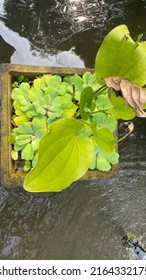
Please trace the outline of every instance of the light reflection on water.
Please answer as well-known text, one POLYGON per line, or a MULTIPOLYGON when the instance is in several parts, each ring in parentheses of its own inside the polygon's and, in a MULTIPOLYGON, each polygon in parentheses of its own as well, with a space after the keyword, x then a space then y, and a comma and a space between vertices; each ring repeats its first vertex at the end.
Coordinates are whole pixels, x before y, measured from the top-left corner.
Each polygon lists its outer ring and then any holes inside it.
POLYGON ((55 62, 57 66, 72 66, 83 67, 85 62, 86 67, 93 67, 95 55, 101 41, 108 30, 108 24, 110 29, 111 24, 109 24, 110 20, 118 16, 123 15, 122 3, 120 1, 116 7, 115 3, 109 4, 109 1, 104 0, 64 1, 55 1, 49 0, 49 6, 47 0, 43 1, 37 0, 24 1, 20 0, 19 2, 7 0, 0 3, 1 17, 2 21, 0 30, 0 34, 7 43, 14 47, 16 51, 11 58, 11 63, 46 65, 55 66, 55 62), (59 51, 59 58, 56 57, 59 51), (61 52, 65 50, 65 54, 61 52), (32 50, 36 50, 33 53, 32 50))
MULTIPOLYGON (((119 24, 126 23, 130 29, 132 36, 136 37, 143 32, 143 38, 146 39, 146 25, 145 16, 146 2, 141 0, 137 2, 133 0, 128 1, 108 0, 89 0, 77 1, 63 0, 59 1, 49 0, 49 5, 47 0, 36 0, 24 0, 16 1, 6 0, 0 2, 1 19, 3 24, 5 24, 9 32, 3 36, 5 41, 10 40, 12 35, 13 45, 18 40, 21 48, 17 49, 16 43, 14 47, 16 49, 15 56, 12 57, 12 63, 39 64, 49 65, 52 66, 61 64, 61 66, 73 66, 82 67, 83 64, 87 67, 94 67, 94 60, 98 49, 105 35, 114 27, 119 24), (27 39, 27 44, 29 44, 29 52, 25 44, 23 47, 23 39, 27 39), (25 52, 28 53, 28 60, 25 56, 25 52), (57 56, 59 53, 59 63, 57 60, 57 56), (12 31, 16 33, 13 38, 12 31), (24 48, 24 52, 19 51, 24 48), (68 52, 62 54, 63 51, 68 52)), ((0 60, 3 62, 9 62, 8 58, 4 58, 1 54, 0 60)), ((0 33, 2 32, 0 28, 0 33)))
POLYGON ((1 22, 0 23, 0 30, 1 35, 5 41, 6 42, 14 48, 15 50, 10 59, 10 62, 13 64, 39 65, 54 66, 58 66, 60 67, 65 65, 67 67, 78 67, 83 68, 85 67, 84 63, 74 52, 72 48, 70 50, 61 52, 57 52, 53 54, 51 53, 52 54, 43 53, 42 50, 34 50, 31 45, 28 39, 22 37, 17 33, 11 30, 7 27, 1 22))
MULTIPOLYGON (((146 173, 145 169, 146 161, 146 132, 144 120, 136 120, 134 133, 126 140, 119 144, 120 160, 118 177, 104 181, 98 180, 91 182, 77 182, 61 193, 33 194, 25 192, 21 189, 5 189, 3 186, 0 190, 0 259, 125 259, 134 258, 122 242, 122 235, 127 231, 132 231, 142 243, 146 247, 146 220, 145 185, 146 173)), ((31 1, 21 0, 16 6, 16 1, 5 0, 4 10, 0 7, 2 24, 0 32, 5 41, 13 46, 13 54, 8 50, 7 56, 3 50, 3 62, 9 62, 8 58, 14 63, 26 63, 51 64, 57 65, 56 56, 66 52, 61 63, 66 66, 69 61, 73 67, 74 57, 78 58, 76 64, 85 63, 87 67, 92 67, 96 51, 106 32, 116 25, 125 22, 129 23, 133 34, 138 35, 142 30, 146 31, 145 15, 145 1, 141 1, 136 5, 136 1, 91 1, 87 0, 77 1, 73 0, 67 1, 49 1, 49 7, 46 1, 31 1), (74 56, 72 60, 69 56, 71 50, 74 56), (134 13, 139 11, 138 16, 134 19, 134 13)), ((3 41, 3 47, 7 45, 3 41)))

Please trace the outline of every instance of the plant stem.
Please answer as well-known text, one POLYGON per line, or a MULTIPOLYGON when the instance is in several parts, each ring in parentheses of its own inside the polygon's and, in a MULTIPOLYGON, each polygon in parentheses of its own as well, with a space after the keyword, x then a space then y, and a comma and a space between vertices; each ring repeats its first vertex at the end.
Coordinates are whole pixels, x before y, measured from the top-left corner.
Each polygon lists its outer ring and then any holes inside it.
POLYGON ((72 100, 74 103, 75 99, 75 84, 72 84, 73 89, 72 100))
POLYGON ((108 86, 104 85, 102 86, 94 93, 94 97, 96 97, 101 91, 107 87, 108 86))
POLYGON ((84 123, 84 124, 89 126, 90 128, 91 126, 89 122, 88 124, 85 120, 81 119, 79 120, 84 123))
MULTIPOLYGON (((99 111, 95 111, 91 112, 91 115, 94 114, 101 112, 103 112, 103 110, 97 110, 99 111)), ((110 113, 108 111, 104 111, 105 115, 106 114, 110 113)))

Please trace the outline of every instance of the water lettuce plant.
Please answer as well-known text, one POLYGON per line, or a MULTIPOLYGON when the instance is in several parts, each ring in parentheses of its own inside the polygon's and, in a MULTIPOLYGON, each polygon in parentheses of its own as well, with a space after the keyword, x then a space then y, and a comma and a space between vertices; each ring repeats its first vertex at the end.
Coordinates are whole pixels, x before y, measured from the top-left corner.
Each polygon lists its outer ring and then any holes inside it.
POLYGON ((84 175, 87 170, 99 170, 103 172, 109 171, 113 165, 118 163, 119 156, 116 150, 116 144, 117 140, 115 134, 118 119, 129 120, 133 119, 138 113, 144 110, 145 98, 143 104, 136 98, 132 104, 131 100, 134 96, 131 89, 137 88, 136 94, 142 91, 143 97, 145 92, 141 88, 145 83, 144 78, 146 71, 146 42, 140 42, 141 38, 140 35, 135 43, 131 37, 127 26, 121 25, 112 30, 105 38, 97 54, 95 61, 95 73, 85 72, 83 76, 75 75, 63 77, 56 75, 45 75, 37 78, 30 84, 25 77, 20 76, 18 80, 13 86, 12 95, 13 105, 13 111, 12 122, 14 127, 8 141, 12 144, 12 159, 20 162, 21 168, 25 171, 30 171, 26 176, 24 183, 24 189, 33 192, 39 192, 60 191, 67 187, 84 175), (129 87, 129 79, 132 87, 129 87))
MULTIPOLYGON (((64 77, 63 78, 58 75, 45 75, 35 79, 31 87, 28 82, 16 83, 17 86, 13 88, 11 96, 13 100, 12 106, 14 110, 12 120, 14 127, 11 136, 8 138, 13 147, 11 154, 14 161, 19 159, 20 164, 19 168, 23 168, 24 171, 27 171, 34 167, 37 161, 40 140, 48 131, 51 136, 50 129, 52 124, 57 122, 60 128, 59 120, 71 119, 71 127, 73 123, 71 118, 82 121, 82 129, 80 135, 88 138, 96 131, 95 135, 99 134, 97 142, 100 148, 110 153, 114 153, 115 143, 115 138, 112 134, 116 127, 117 123, 115 119, 108 113, 108 109, 112 107, 107 93, 107 89, 101 93, 100 90, 100 85, 97 81, 95 75, 89 72, 85 72, 82 77, 76 75, 64 77), (111 149, 110 145, 106 142, 107 138, 103 141, 103 133, 107 134, 107 137, 112 138, 113 144, 111 149), (90 128, 90 123, 95 124, 95 127, 90 128)), ((102 171, 108 171, 111 167, 112 162, 108 161, 108 169, 104 164, 104 163, 99 166, 99 161, 95 160, 102 151, 99 151, 96 146, 94 157, 94 161, 92 161, 88 168, 93 169, 98 169, 102 171)), ((106 160, 106 155, 101 158, 106 160)), ((61 125, 63 128, 63 121, 61 125)))

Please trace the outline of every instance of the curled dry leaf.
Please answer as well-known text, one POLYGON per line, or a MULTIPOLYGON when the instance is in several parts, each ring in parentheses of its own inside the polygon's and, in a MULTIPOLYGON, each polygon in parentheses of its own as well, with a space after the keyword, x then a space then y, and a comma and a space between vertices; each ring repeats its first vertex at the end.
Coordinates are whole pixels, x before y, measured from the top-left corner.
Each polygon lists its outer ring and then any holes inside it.
POLYGON ((125 101, 126 106, 133 108, 133 110, 137 113, 135 114, 139 117, 145 118, 146 116, 146 112, 142 110, 145 103, 146 105, 146 91, 141 89, 140 87, 132 83, 128 80, 117 76, 113 77, 109 77, 104 79, 106 83, 106 84, 109 88, 113 88, 116 91, 120 91, 125 101))
POLYGON ((124 126, 125 124, 128 129, 128 133, 118 140, 118 142, 119 142, 125 139, 128 135, 132 133, 134 129, 134 125, 132 121, 130 122, 124 122, 124 126))

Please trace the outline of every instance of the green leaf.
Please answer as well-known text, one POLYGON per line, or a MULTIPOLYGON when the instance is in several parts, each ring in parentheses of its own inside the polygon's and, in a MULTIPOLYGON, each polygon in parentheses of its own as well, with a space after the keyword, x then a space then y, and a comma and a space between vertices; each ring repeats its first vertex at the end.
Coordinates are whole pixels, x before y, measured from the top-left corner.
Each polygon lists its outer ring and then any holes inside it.
POLYGON ((91 130, 90 126, 86 125, 84 126, 79 130, 78 135, 80 136, 84 136, 88 137, 92 135, 92 128, 91 130))
POLYGON ((24 76, 22 75, 20 75, 17 80, 19 80, 17 81, 21 83, 24 79, 24 76))
POLYGON ((102 154, 98 154, 97 159, 97 161, 96 166, 99 171, 106 172, 110 170, 111 169, 111 165, 110 164, 102 154))
POLYGON ((11 84, 12 90, 17 87, 17 83, 15 82, 11 84))
POLYGON ((108 96, 101 94, 103 95, 100 95, 97 97, 96 102, 98 110, 103 111, 105 111, 113 107, 110 102, 110 100, 108 96))
POLYGON ((106 159, 109 163, 113 164, 117 164, 119 160, 119 154, 116 152, 111 153, 107 153, 103 151, 101 152, 102 154, 106 159))
POLYGON ((16 136, 12 135, 8 137, 8 140, 9 144, 14 144, 15 142, 15 137, 16 136))
POLYGON ((83 89, 83 82, 82 77, 81 77, 77 75, 72 75, 74 76, 66 76, 63 80, 64 82, 69 84, 68 91, 69 93, 73 94, 75 88, 75 96, 74 96, 77 101, 78 101, 80 100, 80 96, 83 89))
POLYGON ((61 106, 63 109, 67 108, 71 108, 73 104, 71 100, 72 99, 70 94, 66 94, 60 97, 61 99, 60 98, 61 102, 61 106))
POLYGON ((20 104, 20 105, 25 106, 26 106, 28 102, 24 97, 24 96, 21 95, 17 97, 17 99, 20 104))
POLYGON ((38 113, 42 115, 45 115, 46 114, 46 110, 43 108, 38 104, 34 104, 35 106, 35 108, 37 112, 38 113))
POLYGON ((38 101, 40 104, 41 100, 42 96, 43 98, 43 91, 38 87, 34 87, 34 84, 33 86, 29 92, 29 98, 31 102, 32 102, 38 101))
POLYGON ((53 83, 58 84, 60 84, 62 80, 60 76, 58 75, 51 75, 53 76, 49 75, 46 75, 44 76, 46 84, 48 85, 52 85, 53 83))
POLYGON ((33 141, 32 139, 31 146, 33 152, 34 152, 38 151, 39 145, 39 139, 34 139, 33 141))
POLYGON ((35 136, 39 139, 41 139, 46 133, 46 129, 42 128, 40 128, 35 131, 35 136))
POLYGON ((83 124, 81 121, 73 119, 65 119, 63 120, 59 120, 53 123, 50 127, 50 132, 45 135, 40 142, 39 153, 39 157, 38 161, 36 165, 26 177, 24 183, 24 189, 28 191, 35 192, 57 192, 62 190, 67 187, 73 182, 77 180, 84 175, 87 170, 90 163, 93 157, 94 151, 94 145, 92 139, 86 137, 82 137, 77 134, 83 126, 83 124))
POLYGON ((46 124, 47 120, 46 116, 37 116, 33 118, 32 122, 34 130, 38 130, 38 128, 46 128, 46 124))
POLYGON ((107 116, 107 118, 103 121, 102 126, 107 128, 112 132, 114 132, 116 130, 117 126, 117 120, 112 116, 107 116))
POLYGON ((29 118, 33 118, 34 116, 38 116, 39 114, 36 110, 32 108, 32 109, 29 110, 25 112, 26 116, 29 118))
POLYGON ((129 120, 133 119, 136 115, 136 114, 133 109, 125 106, 125 104, 124 99, 120 96, 118 96, 118 97, 114 94, 113 93, 110 99, 110 101, 113 106, 113 108, 109 109, 109 112, 117 119, 129 120))
POLYGON ((64 108, 62 117, 68 118, 72 118, 75 114, 78 108, 78 106, 76 106, 76 105, 72 103, 72 104, 71 108, 65 109, 64 108))
POLYGON ((97 82, 97 80, 95 74, 93 74, 87 71, 87 72, 84 73, 82 77, 83 83, 83 84, 86 88, 88 86, 92 87, 92 88, 94 92, 102 86, 97 82))
POLYGON ((89 165, 89 169, 91 170, 95 170, 96 169, 96 165, 97 159, 95 154, 90 164, 89 165))
POLYGON ((26 144, 30 142, 31 137, 28 133, 28 135, 19 135, 15 137, 15 141, 17 145, 21 146, 26 144))
POLYGON ((39 152, 35 153, 35 155, 32 161, 32 167, 33 167, 37 164, 38 158, 38 153, 39 152))
POLYGON ((23 170, 26 172, 30 170, 31 168, 31 161, 25 161, 25 163, 23 167, 23 170))
POLYGON ((30 123, 23 123, 19 125, 17 129, 17 132, 21 134, 33 134, 34 132, 30 123))
POLYGON ((71 76, 70 79, 70 83, 75 85, 75 88, 78 89, 81 87, 83 82, 81 77, 77 75, 73 75, 75 76, 71 76))
POLYGON ((21 153, 21 158, 30 161, 28 160, 32 160, 34 156, 34 153, 30 143, 28 143, 23 149, 21 153))
POLYGON ((54 119, 58 118, 62 116, 64 111, 62 110, 58 111, 60 110, 56 110, 56 112, 48 112, 48 117, 52 120, 56 120, 54 119))
POLYGON ((90 110, 91 109, 94 95, 93 90, 91 87, 87 87, 82 91, 80 101, 80 111, 81 117, 85 120, 89 119, 88 118, 89 113, 87 111, 88 108, 90 110))
POLYGON ((115 138, 111 131, 107 128, 95 129, 91 124, 91 126, 93 130, 96 143, 100 148, 106 152, 113 152, 115 148, 115 138))
POLYGON ((27 102, 25 105, 23 102, 23 105, 21 101, 20 104, 19 108, 23 111, 21 112, 25 112, 26 115, 29 110, 32 111, 33 111, 34 107, 33 109, 33 104, 32 104, 27 101, 27 102))
POLYGON ((57 104, 54 103, 50 108, 49 112, 50 110, 52 112, 53 111, 57 113, 58 112, 61 110, 61 106, 60 105, 62 104, 59 104, 55 103, 57 104))
POLYGON ((68 93, 68 84, 64 82, 63 81, 60 85, 59 89, 58 94, 61 96, 67 93, 68 93))
POLYGON ((25 82, 24 82, 20 84, 20 90, 21 88, 23 92, 27 92, 28 93, 30 89, 30 87, 29 83, 25 82))
POLYGON ((23 93, 21 89, 19 88, 14 88, 12 91, 11 96, 13 100, 17 100, 17 98, 21 95, 23 95, 23 93))
POLYGON ((16 142, 14 145, 14 150, 17 151, 17 152, 22 150, 27 143, 25 143, 21 145, 22 144, 18 145, 16 142))
POLYGON ((93 86, 94 85, 96 84, 97 89, 99 87, 99 83, 97 81, 95 74, 91 74, 89 71, 88 81, 88 85, 92 86, 91 85, 93 86))
POLYGON ((18 158, 18 151, 13 150, 12 149, 11 154, 12 159, 16 161, 18 158))
POLYGON ((104 123, 103 122, 106 118, 107 117, 105 113, 104 112, 100 112, 94 113, 93 111, 92 116, 92 121, 95 122, 100 125, 100 124, 104 123))
POLYGON ((139 42, 140 36, 135 43, 129 34, 129 31, 126 25, 119 25, 110 32, 108 34, 105 38, 101 46, 98 51, 95 61, 95 67, 96 77, 99 83, 104 84, 103 78, 114 76, 119 76, 125 78, 129 80, 133 83, 138 85, 142 87, 145 83, 146 71, 146 41, 142 42, 139 42))
POLYGON ((115 131, 115 130, 117 126, 117 121, 113 116, 109 115, 106 114, 102 112, 99 112, 95 114, 92 114, 92 121, 97 123, 96 129, 97 128, 104 128, 102 127, 108 128, 111 132, 115 131))

